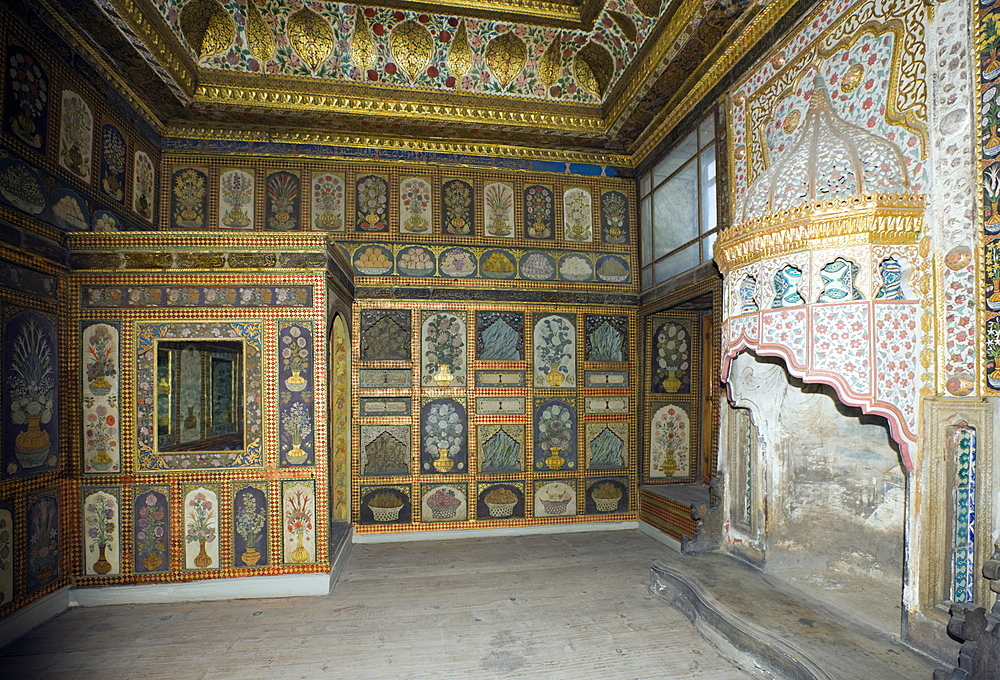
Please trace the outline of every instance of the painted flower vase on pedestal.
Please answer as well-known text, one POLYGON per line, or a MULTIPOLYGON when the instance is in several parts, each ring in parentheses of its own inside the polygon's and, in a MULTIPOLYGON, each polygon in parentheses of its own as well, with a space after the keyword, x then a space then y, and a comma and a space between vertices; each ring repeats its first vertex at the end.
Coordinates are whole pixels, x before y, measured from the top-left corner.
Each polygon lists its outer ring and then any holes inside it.
POLYGON ((557 470, 562 469, 566 461, 566 459, 560 455, 561 447, 555 446, 550 447, 550 455, 545 459, 545 463, 548 469, 553 470, 557 470))
POLYGON ((291 554, 292 560, 296 562, 304 562, 308 560, 310 556, 308 550, 304 547, 302 535, 300 532, 297 536, 297 547, 291 554))
POLYGON ((249 548, 241 554, 241 558, 245 565, 250 566, 255 566, 261 557, 260 552, 254 548, 249 548))
POLYGON ((163 559, 161 555, 157 553, 148 553, 142 560, 142 564, 147 572, 154 572, 161 566, 163 559))
POLYGON ((284 383, 287 389, 293 392, 300 392, 304 390, 307 384, 307 380, 301 374, 301 370, 292 370, 292 376, 286 379, 284 383))
POLYGON ((15 439, 15 454, 19 463, 26 468, 36 467, 44 463, 51 447, 50 436, 48 432, 40 428, 41 417, 37 416, 27 416, 27 429, 18 434, 15 439))
POLYGON ((450 368, 449 364, 439 364, 438 372, 432 376, 435 383, 440 387, 445 387, 450 385, 454 379, 454 375, 450 372, 449 368, 450 368))
POLYGON ((454 465, 454 461, 449 458, 449 448, 438 447, 438 458, 433 461, 433 465, 436 470, 441 473, 446 473, 452 469, 454 465))

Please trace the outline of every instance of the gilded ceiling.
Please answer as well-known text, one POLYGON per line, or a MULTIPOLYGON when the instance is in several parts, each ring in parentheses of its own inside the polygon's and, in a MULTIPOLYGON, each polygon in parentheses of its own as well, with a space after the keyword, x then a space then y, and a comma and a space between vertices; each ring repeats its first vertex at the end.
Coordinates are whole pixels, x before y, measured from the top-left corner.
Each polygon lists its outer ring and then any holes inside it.
POLYGON ((370 143, 374 140, 404 140, 495 155, 530 154, 532 149, 578 157, 605 156, 627 164, 639 157, 722 78, 727 66, 751 53, 756 43, 800 2, 744 0, 452 0, 443 3, 413 0, 357 5, 311 0, 42 0, 54 10, 63 29, 80 38, 165 136, 370 143))

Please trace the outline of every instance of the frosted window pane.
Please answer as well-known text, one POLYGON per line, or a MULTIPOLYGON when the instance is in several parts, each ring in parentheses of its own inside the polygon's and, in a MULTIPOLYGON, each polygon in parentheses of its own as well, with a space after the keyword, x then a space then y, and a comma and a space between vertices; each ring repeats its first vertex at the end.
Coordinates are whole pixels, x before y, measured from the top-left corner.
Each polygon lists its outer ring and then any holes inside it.
POLYGON ((702 201, 701 227, 702 233, 710 231, 717 227, 717 198, 715 145, 713 145, 701 153, 700 160, 702 201))
POLYGON ((698 243, 695 243, 690 246, 678 252, 655 265, 655 273, 654 277, 656 282, 661 282, 686 271, 698 265, 699 263, 699 254, 698 243))
POLYGON ((692 132, 689 136, 669 153, 664 159, 659 162, 653 170, 653 184, 654 186, 666 179, 678 169, 697 154, 698 148, 696 134, 692 132))
POLYGON ((641 201, 640 208, 640 228, 642 236, 642 262, 645 264, 649 263, 652 258, 652 239, 653 227, 651 215, 652 198, 646 198, 641 201))
POLYGON ((653 193, 654 215, 653 258, 657 259, 685 243, 698 237, 698 199, 697 164, 691 164, 678 173, 674 178, 653 193))
POLYGON ((709 114, 699 127, 700 143, 702 147, 713 141, 715 137, 715 118, 714 114, 709 114))

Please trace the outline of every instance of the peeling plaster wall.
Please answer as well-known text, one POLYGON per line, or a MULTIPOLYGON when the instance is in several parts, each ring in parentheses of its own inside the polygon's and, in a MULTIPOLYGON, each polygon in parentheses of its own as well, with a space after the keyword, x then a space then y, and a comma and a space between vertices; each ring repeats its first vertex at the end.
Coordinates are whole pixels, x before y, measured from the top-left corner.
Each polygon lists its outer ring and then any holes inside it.
POLYGON ((810 588, 815 595, 851 605, 869 613, 881 626, 898 629, 898 610, 902 581, 904 546, 905 478, 895 446, 891 443, 884 420, 839 404, 829 386, 804 384, 788 375, 780 361, 743 353, 734 359, 730 379, 730 396, 736 405, 750 409, 760 434, 767 487, 766 570, 810 588))

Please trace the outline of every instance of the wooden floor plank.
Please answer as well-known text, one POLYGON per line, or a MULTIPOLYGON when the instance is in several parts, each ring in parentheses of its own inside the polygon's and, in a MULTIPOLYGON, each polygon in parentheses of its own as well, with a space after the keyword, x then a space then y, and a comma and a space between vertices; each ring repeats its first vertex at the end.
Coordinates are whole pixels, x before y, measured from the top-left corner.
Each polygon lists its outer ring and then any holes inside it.
POLYGON ((719 655, 695 630, 681 613, 646 592, 650 565, 666 549, 639 532, 618 532, 355 545, 336 589, 330 597, 139 605, 74 609, 4 649, 0 664, 11 677, 54 678, 166 678, 178 680, 329 678, 360 680, 554 679, 558 678, 742 680, 751 677, 719 655))

